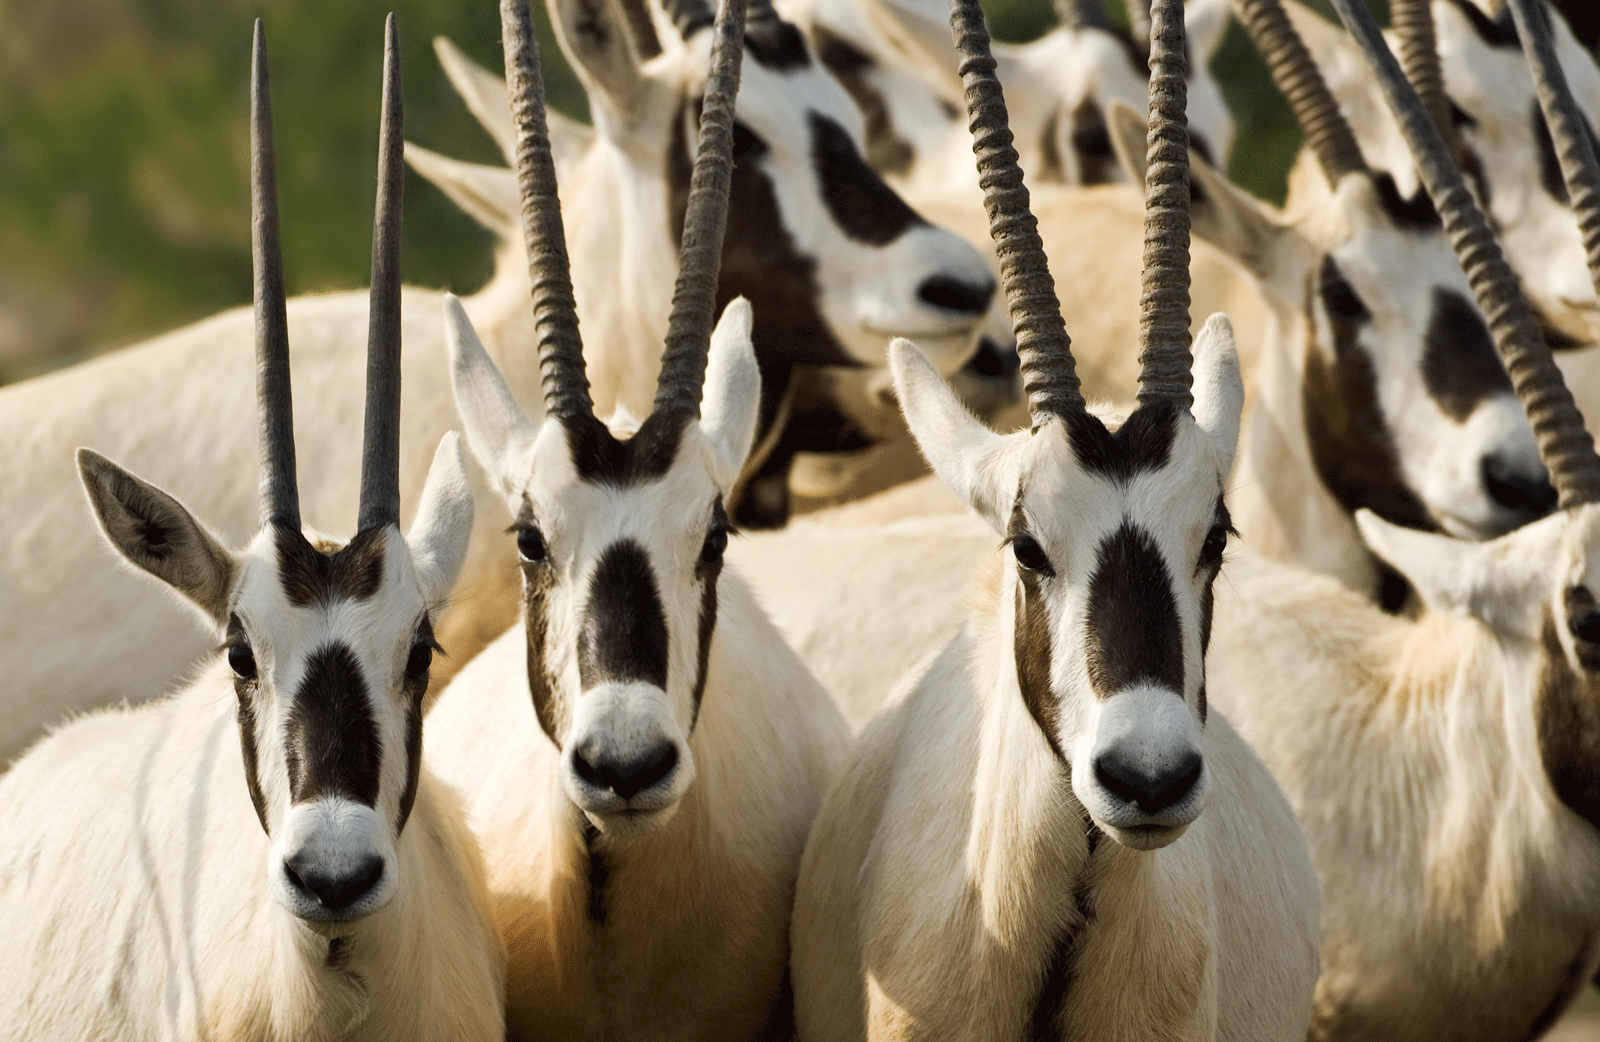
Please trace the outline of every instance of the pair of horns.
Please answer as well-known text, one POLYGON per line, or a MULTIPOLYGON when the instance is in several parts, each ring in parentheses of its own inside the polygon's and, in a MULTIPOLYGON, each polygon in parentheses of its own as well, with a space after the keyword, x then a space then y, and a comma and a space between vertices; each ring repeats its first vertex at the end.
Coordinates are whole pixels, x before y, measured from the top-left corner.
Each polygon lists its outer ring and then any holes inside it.
MULTIPOLYGON (((402 211, 402 113, 398 39, 393 13, 386 21, 378 175, 370 298, 367 383, 358 532, 399 522, 400 298, 399 254, 402 211)), ((254 28, 251 99, 252 233, 260 455, 261 522, 300 531, 301 525, 296 472, 285 290, 281 256, 268 71, 263 26, 258 18, 254 28)))
MULTIPOLYGON (((1065 417, 1085 408, 1059 304, 1019 166, 982 10, 977 0, 950 0, 950 20, 960 62, 975 156, 1016 336, 1024 386, 1036 427, 1050 415, 1065 417)), ((1167 401, 1184 410, 1192 403, 1188 319, 1189 202, 1184 29, 1181 0, 1157 0, 1152 6, 1151 68, 1143 287, 1141 301, 1139 405, 1167 401)))
POLYGON ((1436 208, 1482 310, 1515 389, 1526 410, 1540 450, 1563 509, 1600 501, 1600 457, 1522 294, 1517 278, 1505 261, 1493 233, 1470 192, 1432 118, 1388 48, 1364 0, 1333 0, 1334 6, 1371 67, 1415 159, 1423 183, 1436 208))
MULTIPOLYGON (((516 158, 539 355, 547 414, 564 421, 593 416, 593 403, 589 393, 546 120, 543 83, 528 0, 500 0, 505 62, 516 141, 516 158)), ((732 170, 732 126, 743 48, 745 0, 726 0, 713 29, 712 55, 680 249, 680 263, 653 412, 684 420, 698 418, 711 333, 732 170)))

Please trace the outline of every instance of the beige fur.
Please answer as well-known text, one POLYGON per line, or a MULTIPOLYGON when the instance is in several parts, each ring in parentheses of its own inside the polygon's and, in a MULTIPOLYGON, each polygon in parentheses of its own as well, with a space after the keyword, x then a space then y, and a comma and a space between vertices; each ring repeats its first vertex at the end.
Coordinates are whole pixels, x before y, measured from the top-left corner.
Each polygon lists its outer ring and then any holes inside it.
POLYGON ((267 842, 247 792, 230 673, 219 661, 179 694, 141 707, 104 710, 75 721, 49 736, 0 781, 0 991, 0 1038, 24 1040, 311 1040, 498 1039, 502 1034, 504 952, 493 928, 481 861, 452 793, 423 772, 412 815, 395 848, 402 888, 389 904, 362 921, 312 929, 267 898, 267 842), (337 932, 349 962, 330 969, 329 936, 337 932))
POLYGON ((520 626, 507 633, 457 676, 429 717, 428 764, 463 792, 470 819, 484 846, 494 916, 508 944, 508 1015, 515 1037, 578 1040, 607 1038, 736 1039, 755 1037, 775 1013, 772 1002, 783 977, 795 873, 807 829, 846 747, 847 733, 818 688, 730 568, 723 572, 706 694, 691 742, 698 775, 673 820, 659 831, 634 841, 597 841, 608 862, 606 928, 597 928, 587 916, 589 881, 582 815, 563 794, 556 772, 557 749, 540 728, 529 703, 525 634, 520 626))

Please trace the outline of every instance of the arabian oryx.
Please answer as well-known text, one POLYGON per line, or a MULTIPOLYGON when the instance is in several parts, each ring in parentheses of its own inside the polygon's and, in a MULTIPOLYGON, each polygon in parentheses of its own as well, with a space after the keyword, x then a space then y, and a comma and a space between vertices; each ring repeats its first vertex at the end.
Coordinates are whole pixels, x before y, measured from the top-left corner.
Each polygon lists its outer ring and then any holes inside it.
MULTIPOLYGON (((1556 514, 1482 545, 1398 526, 1365 511, 1357 516, 1365 541, 1415 587, 1423 606, 1416 619, 1390 617, 1331 582, 1265 561, 1242 561, 1218 592, 1211 662, 1215 698, 1261 753, 1290 797, 1318 865, 1323 887, 1323 971, 1311 1039, 1506 1042, 1539 1037, 1600 962, 1600 659, 1600 460, 1486 222, 1363 4, 1335 1, 1365 51, 1416 155, 1424 184, 1463 246, 1463 262, 1495 322, 1495 337, 1529 412, 1562 502, 1556 514)), ((1532 0, 1514 0, 1521 20, 1539 15, 1532 0)))
POLYGON ((1230 527, 1223 494, 1244 395, 1226 318, 1214 317, 1199 336, 1192 397, 1184 272, 1187 234, 1182 21, 1178 0, 1161 0, 1154 10, 1144 366, 1139 407, 1119 426, 1086 411, 1005 123, 1004 108, 977 0, 951 3, 978 153, 1018 332, 1034 428, 999 436, 971 417, 912 343, 896 342, 891 361, 910 425, 935 469, 1009 545, 974 618, 860 740, 819 814, 802 863, 793 930, 794 1003, 801 1038, 816 1040, 928 1038, 1303 1039, 1317 965, 1316 878, 1288 807, 1266 770, 1219 714, 1206 712, 1204 664, 1212 594, 1230 527))
MULTIPOLYGON (((241 542, 255 531, 256 489, 243 475, 256 452, 252 433, 234 421, 251 400, 250 314, 239 309, 68 370, 0 390, 1 457, 0 631, 29 654, 11 660, 0 702, 0 767, 64 714, 116 701, 149 699, 214 645, 202 626, 133 575, 106 574, 77 484, 59 446, 91 443, 161 486, 192 488, 190 506, 227 538, 241 542)), ((954 370, 968 355, 994 283, 980 255, 956 237, 924 224, 859 161, 860 116, 839 86, 800 47, 777 58, 754 47, 740 112, 742 152, 733 179, 742 215, 725 244, 719 303, 741 293, 758 303, 755 348, 768 386, 781 386, 804 349, 881 366, 890 335, 934 333, 946 348, 939 364, 954 370)), ((613 240, 576 257, 576 296, 592 341, 597 395, 645 413, 662 337, 692 139, 682 120, 693 116, 708 57, 704 9, 685 7, 684 35, 662 33, 663 54, 628 66, 639 85, 637 119, 612 118, 584 168, 592 175, 573 187, 568 212, 586 237, 603 225, 622 228, 613 240), (615 375, 628 367, 635 392, 623 393, 615 375)), ((319 468, 304 475, 301 493, 308 522, 326 525, 355 511, 354 490, 337 478, 358 463, 359 451, 337 432, 345 417, 359 413, 368 295, 357 292, 295 298, 288 308, 302 411, 302 436, 319 447, 319 468)), ((406 340, 401 488, 408 502, 422 489, 434 445, 457 422, 449 389, 436 373, 446 350, 438 318, 444 294, 408 287, 402 297, 406 340)), ((479 489, 473 543, 439 639, 449 651, 435 669, 448 676, 515 619, 520 598, 502 555, 499 497, 479 489)), ((495 228, 509 238, 494 280, 463 305, 524 409, 540 414, 528 280, 520 239, 508 215, 495 228)), ((515 190, 511 170, 457 167, 463 184, 515 190)), ((780 22, 756 33, 793 43, 780 22)), ((574 2, 559 24, 588 24, 574 2)), ((609 0, 594 15, 610 16, 609 0)))
POLYGON ((843 720, 723 558, 731 527, 724 504, 752 443, 760 397, 749 302, 731 301, 714 331, 716 273, 738 132, 734 118, 745 4, 727 0, 706 42, 714 44, 686 213, 680 271, 653 410, 641 422, 597 420, 570 295, 538 67, 525 0, 501 0, 529 254, 541 259, 533 280, 546 397, 542 423, 519 409, 458 305, 446 305, 453 382, 468 443, 510 508, 523 586, 523 620, 459 673, 430 714, 429 766, 460 788, 487 862, 492 907, 508 948, 507 1007, 511 1037, 538 1039, 745 1039, 783 1028, 789 914, 803 840, 849 739, 843 720))
POLYGON ((367 408, 358 533, 344 545, 302 527, 299 510, 264 41, 257 21, 252 96, 253 215, 261 446, 261 531, 245 550, 230 550, 174 498, 86 448, 78 451, 79 472, 105 536, 125 559, 187 598, 222 644, 187 687, 163 701, 82 716, 39 743, 0 780, 0 1037, 9 1039, 492 1040, 503 1038, 503 950, 490 915, 482 862, 453 794, 441 788, 421 762, 422 705, 435 645, 431 622, 465 555, 473 502, 456 436, 440 444, 408 537, 398 530, 401 159, 399 52, 392 15, 387 30, 367 408))

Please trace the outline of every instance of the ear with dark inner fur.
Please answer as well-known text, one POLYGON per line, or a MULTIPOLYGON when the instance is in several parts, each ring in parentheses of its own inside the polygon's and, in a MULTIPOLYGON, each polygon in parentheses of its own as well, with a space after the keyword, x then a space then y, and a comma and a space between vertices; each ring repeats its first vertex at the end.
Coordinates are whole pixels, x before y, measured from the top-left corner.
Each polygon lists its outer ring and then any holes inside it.
POLYGON ((177 500, 91 450, 81 447, 76 454, 80 475, 101 527, 113 546, 130 562, 160 579, 191 600, 220 627, 227 625, 228 603, 234 572, 234 562, 231 553, 201 526, 177 500))

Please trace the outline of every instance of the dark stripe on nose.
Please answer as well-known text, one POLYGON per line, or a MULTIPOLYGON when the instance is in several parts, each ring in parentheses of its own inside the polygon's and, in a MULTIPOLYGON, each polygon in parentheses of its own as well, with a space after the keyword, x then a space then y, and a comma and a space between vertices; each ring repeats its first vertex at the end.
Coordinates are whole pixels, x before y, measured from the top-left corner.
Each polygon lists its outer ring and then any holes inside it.
POLYGON ((368 695, 368 688, 355 655, 347 645, 335 642, 316 650, 308 659, 305 676, 295 694, 286 727, 286 757, 292 802, 303 803, 327 796, 341 796, 374 808, 379 788, 380 742, 368 695))
POLYGON ((819 186, 833 219, 849 238, 873 246, 884 246, 894 241, 912 227, 926 223, 882 179, 863 159, 845 129, 830 118, 812 110, 809 115, 813 163, 819 186))
POLYGON ((1107 697, 1139 681, 1149 681, 1181 694, 1185 690, 1182 639, 1170 573, 1155 541, 1145 530, 1127 521, 1100 544, 1090 581, 1086 623, 1086 655, 1090 683, 1100 697, 1107 697))
POLYGON ((1514 393, 1509 377, 1496 351, 1485 321, 1473 303, 1459 292, 1435 287, 1432 308, 1425 336, 1422 371, 1428 393, 1449 417, 1459 423, 1464 422, 1484 399, 1497 395, 1514 393))
POLYGON ((644 548, 629 538, 612 543, 602 554, 590 583, 589 594, 578 642, 580 681, 585 691, 602 683, 645 682, 664 689, 667 681, 668 631, 656 581, 644 548))

